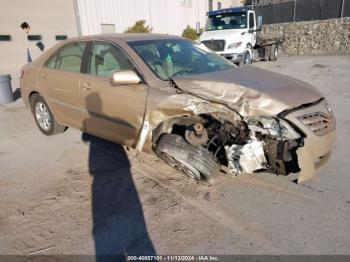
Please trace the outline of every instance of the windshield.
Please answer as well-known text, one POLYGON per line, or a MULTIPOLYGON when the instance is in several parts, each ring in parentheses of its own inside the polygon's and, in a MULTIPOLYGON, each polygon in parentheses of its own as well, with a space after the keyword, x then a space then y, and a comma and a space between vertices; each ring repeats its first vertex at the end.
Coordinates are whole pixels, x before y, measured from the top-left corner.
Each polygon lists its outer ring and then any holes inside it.
POLYGON ((239 29, 246 28, 247 24, 247 17, 246 12, 237 12, 233 13, 220 14, 213 16, 209 16, 207 22, 206 31, 216 30, 233 29, 239 29))
POLYGON ((190 41, 179 39, 169 39, 165 40, 151 40, 128 42, 128 43, 137 53, 154 73, 163 80, 169 80, 171 77, 179 75, 189 75, 207 73, 236 68, 233 64, 220 56, 210 51, 206 51, 199 46, 190 41))

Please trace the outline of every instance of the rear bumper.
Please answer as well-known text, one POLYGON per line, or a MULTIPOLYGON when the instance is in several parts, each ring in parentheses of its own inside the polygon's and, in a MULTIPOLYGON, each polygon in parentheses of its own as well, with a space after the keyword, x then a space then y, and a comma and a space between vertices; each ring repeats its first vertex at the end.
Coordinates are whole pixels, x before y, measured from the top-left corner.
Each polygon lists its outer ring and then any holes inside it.
POLYGON ((20 83, 21 97, 26 107, 30 110, 29 91, 28 89, 24 87, 23 82, 23 80, 21 80, 20 83))
POLYGON ((295 111, 284 117, 297 126, 305 135, 304 141, 304 145, 297 150, 298 162, 301 170, 298 178, 298 182, 303 182, 313 177, 322 166, 326 163, 330 156, 336 137, 336 130, 335 117, 327 111, 326 107, 327 103, 324 99, 315 105, 295 111), (300 116, 307 114, 312 114, 315 113, 323 113, 327 117, 325 121, 329 121, 328 127, 320 134, 312 130, 300 120, 300 116))

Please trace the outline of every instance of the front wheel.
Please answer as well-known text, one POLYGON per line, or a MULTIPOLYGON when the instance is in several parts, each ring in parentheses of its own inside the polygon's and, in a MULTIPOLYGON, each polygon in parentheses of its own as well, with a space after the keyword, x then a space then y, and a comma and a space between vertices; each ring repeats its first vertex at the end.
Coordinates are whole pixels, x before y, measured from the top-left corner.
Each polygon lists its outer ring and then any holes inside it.
POLYGON ((31 109, 34 116, 35 121, 40 131, 44 134, 48 136, 63 132, 66 130, 66 127, 62 125, 55 121, 55 119, 48 105, 44 99, 43 97, 38 94, 34 94, 31 98, 31 109))
POLYGON ((156 147, 156 154, 164 161, 171 166, 175 168, 187 176, 197 181, 202 180, 212 182, 214 178, 220 171, 220 165, 212 153, 211 154, 208 150, 201 146, 195 146, 188 143, 184 140, 181 136, 172 134, 163 134, 159 140, 156 147))
POLYGON ((244 56, 239 65, 242 66, 240 65, 245 65, 252 64, 252 59, 251 54, 249 50, 246 50, 246 53, 245 51, 244 56))

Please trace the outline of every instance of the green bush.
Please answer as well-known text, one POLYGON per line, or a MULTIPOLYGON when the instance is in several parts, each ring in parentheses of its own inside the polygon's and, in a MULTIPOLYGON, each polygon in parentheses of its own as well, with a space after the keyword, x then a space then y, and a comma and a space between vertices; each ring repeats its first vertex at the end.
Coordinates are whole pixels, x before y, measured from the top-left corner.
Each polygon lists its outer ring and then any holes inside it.
POLYGON ((187 26, 183 31, 182 36, 183 37, 193 40, 197 40, 198 38, 198 37, 197 33, 195 29, 188 25, 187 26))
POLYGON ((144 20, 138 20, 140 21, 136 21, 134 25, 130 27, 127 28, 127 30, 125 30, 125 33, 151 33, 153 29, 153 28, 147 25, 147 26, 145 25, 146 21, 144 20))

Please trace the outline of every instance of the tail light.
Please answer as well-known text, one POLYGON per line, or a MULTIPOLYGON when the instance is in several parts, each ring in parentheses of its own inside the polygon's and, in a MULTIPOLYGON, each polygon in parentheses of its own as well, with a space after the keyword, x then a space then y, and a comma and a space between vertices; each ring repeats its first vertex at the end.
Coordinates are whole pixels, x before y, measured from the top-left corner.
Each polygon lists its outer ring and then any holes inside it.
POLYGON ((24 74, 24 70, 22 68, 20 71, 20 76, 19 74, 20 79, 22 79, 24 74))

